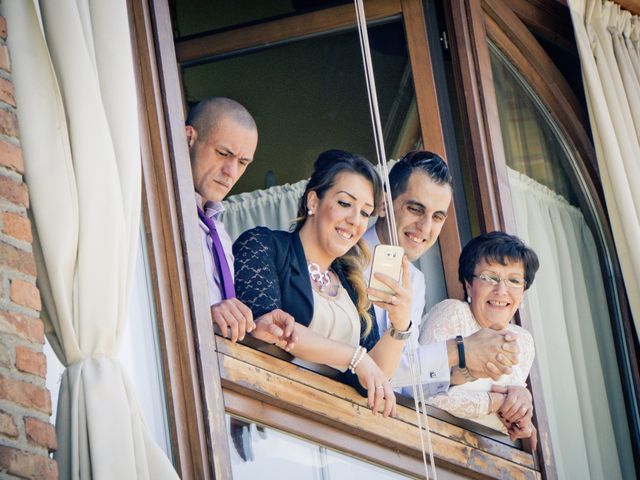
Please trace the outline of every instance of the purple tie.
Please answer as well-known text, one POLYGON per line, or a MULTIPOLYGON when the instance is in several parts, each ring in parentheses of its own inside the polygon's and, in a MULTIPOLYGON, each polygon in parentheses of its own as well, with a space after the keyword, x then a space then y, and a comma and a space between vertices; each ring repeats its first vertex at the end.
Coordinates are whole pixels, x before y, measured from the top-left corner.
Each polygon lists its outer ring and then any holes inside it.
POLYGON ((209 234, 211 238, 214 251, 214 261, 218 271, 221 275, 221 280, 224 299, 236 298, 233 278, 227 260, 217 229, 213 220, 205 215, 202 209, 198 206, 198 214, 201 219, 209 229, 209 234))

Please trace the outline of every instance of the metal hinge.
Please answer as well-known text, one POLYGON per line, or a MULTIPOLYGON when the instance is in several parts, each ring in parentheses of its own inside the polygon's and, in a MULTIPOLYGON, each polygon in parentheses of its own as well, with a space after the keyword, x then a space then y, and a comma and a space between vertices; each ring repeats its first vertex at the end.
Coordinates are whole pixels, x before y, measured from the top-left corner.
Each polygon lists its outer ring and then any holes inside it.
POLYGON ((448 37, 446 31, 443 30, 441 33, 440 40, 445 51, 449 51, 449 46, 448 37))

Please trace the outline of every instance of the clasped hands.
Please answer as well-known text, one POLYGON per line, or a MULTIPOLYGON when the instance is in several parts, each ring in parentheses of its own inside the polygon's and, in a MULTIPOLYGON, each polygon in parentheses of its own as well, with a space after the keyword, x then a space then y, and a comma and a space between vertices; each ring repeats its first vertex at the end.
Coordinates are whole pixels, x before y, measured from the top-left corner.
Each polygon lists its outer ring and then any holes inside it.
POLYGON ((295 331, 295 321, 293 317, 280 309, 273 310, 255 319, 250 309, 236 298, 224 300, 212 306, 211 311, 212 319, 219 327, 222 335, 226 337, 230 334, 231 342, 242 341, 247 333, 265 342, 275 344, 287 351, 291 350, 297 341, 297 335, 295 331))
POLYGON ((511 440, 522 439, 526 438, 530 439, 532 450, 537 449, 537 431, 532 422, 533 414, 533 406, 531 394, 526 387, 518 386, 507 386, 493 385, 489 396, 491 400, 490 413, 496 413, 508 432, 511 440))

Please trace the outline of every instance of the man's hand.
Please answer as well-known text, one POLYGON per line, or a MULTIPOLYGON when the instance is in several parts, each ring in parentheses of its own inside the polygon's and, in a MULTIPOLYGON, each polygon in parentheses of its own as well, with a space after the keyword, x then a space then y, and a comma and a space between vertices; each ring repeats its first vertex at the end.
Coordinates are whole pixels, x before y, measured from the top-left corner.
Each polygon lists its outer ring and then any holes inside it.
POLYGON ((231 341, 234 342, 244 339, 246 333, 255 330, 255 325, 252 313, 249 308, 236 298, 230 298, 211 306, 211 314, 213 321, 219 326, 222 336, 227 337, 230 330, 231 336, 231 341))
POLYGON ((275 344, 289 352, 295 345, 298 339, 295 329, 295 321, 293 317, 280 309, 276 309, 261 316, 255 320, 255 324, 256 328, 251 332, 252 336, 265 342, 275 344))
POLYGON ((517 336, 511 332, 501 333, 488 328, 484 328, 469 336, 464 338, 465 355, 466 365, 471 375, 477 378, 485 378, 489 377, 496 381, 504 374, 510 374, 512 370, 511 367, 518 363, 518 358, 519 348, 516 341, 517 336))

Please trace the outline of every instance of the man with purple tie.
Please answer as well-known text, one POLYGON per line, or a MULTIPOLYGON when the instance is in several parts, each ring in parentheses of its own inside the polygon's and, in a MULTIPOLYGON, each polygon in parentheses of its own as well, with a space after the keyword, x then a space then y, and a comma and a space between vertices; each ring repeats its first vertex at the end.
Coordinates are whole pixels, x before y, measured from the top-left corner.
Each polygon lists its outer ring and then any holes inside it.
POLYGON ((260 338, 272 342, 286 338, 293 344, 293 318, 278 309, 253 321, 251 310, 236 298, 233 280, 233 265, 232 242, 219 217, 224 208, 221 202, 253 160, 258 140, 257 124, 246 108, 236 101, 222 97, 211 97, 200 102, 190 111, 185 128, 190 155, 197 210, 199 216, 212 319, 218 326, 223 336, 229 336, 233 342, 244 339, 245 334, 257 328, 261 332, 260 338))

